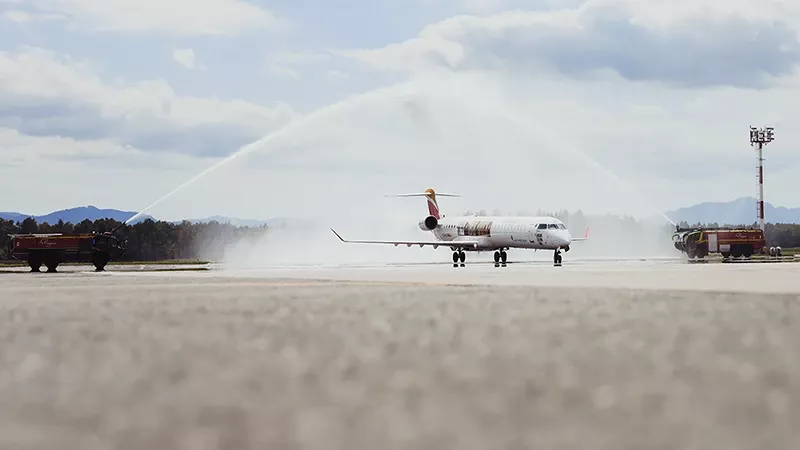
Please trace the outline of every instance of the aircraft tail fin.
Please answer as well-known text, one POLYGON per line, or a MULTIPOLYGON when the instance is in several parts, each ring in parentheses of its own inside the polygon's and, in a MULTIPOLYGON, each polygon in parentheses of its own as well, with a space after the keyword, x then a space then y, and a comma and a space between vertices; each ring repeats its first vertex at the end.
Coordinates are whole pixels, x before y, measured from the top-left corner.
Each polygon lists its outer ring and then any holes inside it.
POLYGON ((437 196, 442 197, 461 197, 461 194, 449 193, 436 193, 433 189, 429 188, 424 193, 412 193, 391 195, 390 197, 425 197, 427 200, 429 214, 437 219, 441 219, 441 215, 436 198, 437 196))
POLYGON ((584 241, 589 239, 589 228, 587 225, 585 232, 584 237, 580 238, 572 238, 572 241, 584 241))

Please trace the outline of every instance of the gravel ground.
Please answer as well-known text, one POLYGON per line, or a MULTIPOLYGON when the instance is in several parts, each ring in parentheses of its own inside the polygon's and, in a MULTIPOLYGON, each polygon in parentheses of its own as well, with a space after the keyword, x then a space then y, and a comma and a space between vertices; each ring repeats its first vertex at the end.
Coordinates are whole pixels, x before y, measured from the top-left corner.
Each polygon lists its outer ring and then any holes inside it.
POLYGON ((236 279, 61 276, 0 275, 0 449, 8 449, 460 449, 800 449, 800 295, 775 295, 483 286, 458 287, 236 279))

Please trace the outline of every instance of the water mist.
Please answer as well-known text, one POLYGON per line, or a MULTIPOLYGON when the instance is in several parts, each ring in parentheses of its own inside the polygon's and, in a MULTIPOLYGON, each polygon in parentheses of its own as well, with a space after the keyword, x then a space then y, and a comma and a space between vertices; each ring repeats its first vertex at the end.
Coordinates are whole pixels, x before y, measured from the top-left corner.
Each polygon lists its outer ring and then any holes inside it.
MULTIPOLYGON (((499 209, 505 213, 567 210, 600 214, 615 208, 624 210, 630 204, 618 187, 621 180, 587 155, 569 147, 565 139, 552 140, 544 130, 537 130, 516 114, 512 100, 499 94, 484 75, 453 75, 422 78, 355 97, 321 109, 242 149, 196 176, 142 211, 147 211, 191 184, 197 184, 191 197, 200 197, 208 208, 223 207, 265 217, 293 217, 305 219, 302 227, 269 230, 261 239, 228 247, 224 263, 234 268, 266 265, 415 262, 448 262, 450 252, 442 249, 342 244, 328 228, 334 227, 347 238, 384 239, 431 239, 430 234, 417 229, 417 222, 427 214, 424 199, 386 199, 384 195, 431 188, 462 193, 463 199, 440 198, 440 207, 445 214, 458 215, 466 210, 499 209)), ((515 259, 549 259, 547 252, 512 251, 515 259)), ((603 239, 603 226, 592 232, 592 239, 603 239)), ((570 255, 580 253, 578 244, 570 255)))

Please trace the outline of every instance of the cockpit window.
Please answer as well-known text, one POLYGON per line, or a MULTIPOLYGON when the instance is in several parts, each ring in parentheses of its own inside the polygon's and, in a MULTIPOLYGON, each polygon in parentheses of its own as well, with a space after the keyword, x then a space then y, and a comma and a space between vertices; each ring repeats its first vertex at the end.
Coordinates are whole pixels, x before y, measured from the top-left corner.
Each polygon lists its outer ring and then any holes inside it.
POLYGON ((537 228, 537 229, 542 230, 547 229, 547 224, 539 224, 537 228))
POLYGON ((558 228, 563 230, 567 229, 565 225, 562 223, 560 224, 558 224, 558 228))
POLYGON ((558 229, 558 228, 557 224, 548 224, 548 229, 558 229))

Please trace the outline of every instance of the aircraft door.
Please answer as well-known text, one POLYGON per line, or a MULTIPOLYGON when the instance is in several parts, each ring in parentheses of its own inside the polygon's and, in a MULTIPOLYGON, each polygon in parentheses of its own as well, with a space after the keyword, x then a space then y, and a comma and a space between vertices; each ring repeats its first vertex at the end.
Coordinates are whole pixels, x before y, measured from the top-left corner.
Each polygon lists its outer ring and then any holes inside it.
POLYGON ((528 231, 529 235, 529 242, 535 244, 540 245, 540 246, 544 245, 543 236, 543 229, 541 224, 536 229, 532 228, 528 231))

